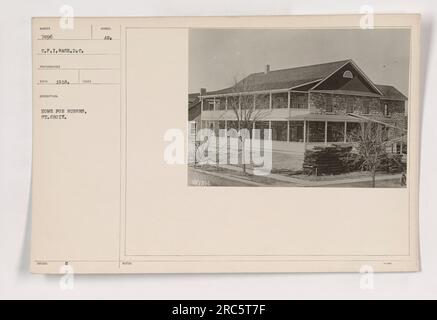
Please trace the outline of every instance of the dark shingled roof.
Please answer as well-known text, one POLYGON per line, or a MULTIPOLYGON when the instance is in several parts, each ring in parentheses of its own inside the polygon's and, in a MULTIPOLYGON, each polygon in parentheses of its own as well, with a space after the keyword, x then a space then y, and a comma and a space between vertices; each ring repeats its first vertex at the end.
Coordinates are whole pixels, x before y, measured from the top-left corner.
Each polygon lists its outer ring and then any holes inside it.
POLYGON ((190 93, 188 96, 188 108, 190 109, 199 103, 200 103, 199 94, 197 93, 190 93))
MULTIPOLYGON (((207 95, 229 94, 241 92, 263 91, 274 90, 288 89, 325 79, 346 64, 351 63, 355 65, 353 61, 349 60, 344 60, 326 63, 270 71, 266 73, 260 72, 251 74, 231 87, 215 91, 207 92, 207 95)), ((383 98, 395 100, 407 100, 407 97, 392 86, 384 85, 375 85, 371 83, 374 86, 383 94, 383 98)))
POLYGON ((207 93, 208 95, 219 94, 223 94, 243 91, 244 92, 281 89, 287 89, 314 81, 322 79, 326 77, 350 61, 350 60, 339 61, 326 63, 292 68, 269 71, 268 73, 262 72, 251 74, 232 87, 207 93))
POLYGON ((197 99, 198 101, 199 93, 190 93, 188 96, 188 102, 191 103, 195 102, 197 99))
POLYGON ((403 100, 401 101, 407 100, 407 97, 404 95, 394 87, 393 86, 385 85, 376 85, 376 87, 380 90, 383 95, 383 98, 385 98, 393 100, 403 100))

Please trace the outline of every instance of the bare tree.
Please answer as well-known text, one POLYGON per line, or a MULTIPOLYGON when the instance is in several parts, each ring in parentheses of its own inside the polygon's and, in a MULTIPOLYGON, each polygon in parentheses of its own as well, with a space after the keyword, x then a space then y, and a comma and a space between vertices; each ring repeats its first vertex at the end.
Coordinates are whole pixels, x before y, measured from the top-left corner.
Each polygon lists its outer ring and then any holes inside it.
POLYGON ((255 122, 264 119, 268 112, 265 108, 256 108, 255 104, 256 102, 256 94, 252 93, 253 89, 245 80, 238 81, 234 77, 234 83, 233 90, 234 94, 230 100, 228 97, 228 109, 232 110, 236 118, 237 129, 238 133, 238 138, 241 145, 242 155, 242 163, 243 173, 247 174, 246 170, 245 147, 246 139, 249 138, 247 135, 253 132, 255 122))
POLYGON ((374 188, 376 184, 376 171, 387 157, 387 145, 392 142, 388 138, 387 131, 387 127, 382 124, 368 121, 369 122, 363 122, 357 130, 351 134, 351 139, 357 143, 356 147, 358 155, 357 161, 360 161, 362 169, 367 171, 371 174, 372 180, 372 187, 374 188))

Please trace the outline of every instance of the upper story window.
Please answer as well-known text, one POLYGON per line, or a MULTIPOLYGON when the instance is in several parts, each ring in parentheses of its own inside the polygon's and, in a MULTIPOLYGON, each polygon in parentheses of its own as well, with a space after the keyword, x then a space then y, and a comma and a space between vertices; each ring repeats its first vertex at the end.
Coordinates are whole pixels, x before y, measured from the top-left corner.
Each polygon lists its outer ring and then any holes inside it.
POLYGON ((258 109, 269 109, 270 107, 270 94, 259 94, 255 96, 255 108, 258 109))
POLYGON ((363 114, 370 114, 370 105, 369 101, 365 100, 364 102, 363 100, 363 114))
POLYGON ((207 99, 203 99, 203 111, 210 111, 214 110, 214 99, 205 98, 207 99))
POLYGON ((290 107, 296 109, 307 109, 308 107, 308 98, 307 94, 303 93, 290 92, 290 107))
POLYGON ((229 96, 227 99, 227 109, 230 110, 237 110, 239 109, 240 101, 240 97, 238 96, 229 96))
POLYGON ((224 97, 219 97, 221 98, 217 98, 216 104, 216 108, 219 110, 225 110, 226 108, 226 98, 224 97))
POLYGON ((278 93, 272 93, 272 107, 273 109, 280 108, 287 108, 288 106, 288 92, 282 92, 278 93))
POLYGON ((386 117, 390 115, 390 111, 388 105, 386 104, 384 104, 384 116, 386 116, 386 117))
POLYGON ((355 102, 353 97, 347 97, 346 102, 346 113, 354 113, 354 104, 355 102))
POLYGON ((343 73, 343 78, 352 79, 353 77, 353 75, 351 71, 347 70, 343 73))
POLYGON ((328 113, 332 113, 333 111, 333 98, 332 96, 328 96, 326 100, 325 112, 328 113))
POLYGON ((245 110, 246 109, 252 109, 254 108, 255 96, 253 95, 244 95, 240 96, 240 105, 241 109, 245 110))
POLYGON ((298 97, 298 101, 297 108, 298 108, 302 109, 307 108, 307 97, 305 95, 301 95, 299 96, 298 97))

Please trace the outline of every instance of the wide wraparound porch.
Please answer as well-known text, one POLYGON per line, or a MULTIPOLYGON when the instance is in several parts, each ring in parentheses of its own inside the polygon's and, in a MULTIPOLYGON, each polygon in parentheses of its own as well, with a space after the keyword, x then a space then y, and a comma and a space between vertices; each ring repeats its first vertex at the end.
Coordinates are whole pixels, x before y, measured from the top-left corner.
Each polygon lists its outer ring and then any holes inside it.
MULTIPOLYGON (((264 129, 270 129, 273 141, 289 142, 311 144, 345 143, 351 141, 353 132, 359 129, 360 125, 360 120, 354 117, 347 115, 302 114, 286 119, 254 121, 253 129, 257 129, 261 131, 255 133, 259 138, 264 139, 264 129)), ((219 130, 240 129, 238 121, 234 120, 202 120, 202 128, 208 128, 214 131, 218 135, 219 130)))

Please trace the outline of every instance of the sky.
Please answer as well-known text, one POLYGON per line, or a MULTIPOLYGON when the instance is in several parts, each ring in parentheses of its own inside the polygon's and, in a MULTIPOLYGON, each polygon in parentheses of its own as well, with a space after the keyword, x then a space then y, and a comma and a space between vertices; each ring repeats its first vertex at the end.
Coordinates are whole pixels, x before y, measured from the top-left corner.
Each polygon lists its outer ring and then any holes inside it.
POLYGON ((245 29, 191 29, 189 35, 189 93, 199 92, 201 88, 205 88, 209 91, 222 89, 233 85, 236 79, 240 80, 251 73, 263 72, 266 64, 270 65, 271 70, 281 69, 348 59, 354 60, 357 64, 375 84, 393 85, 404 94, 408 96, 409 75, 410 31, 406 29, 380 29, 368 30, 354 29, 332 30, 291 30, 245 29))

